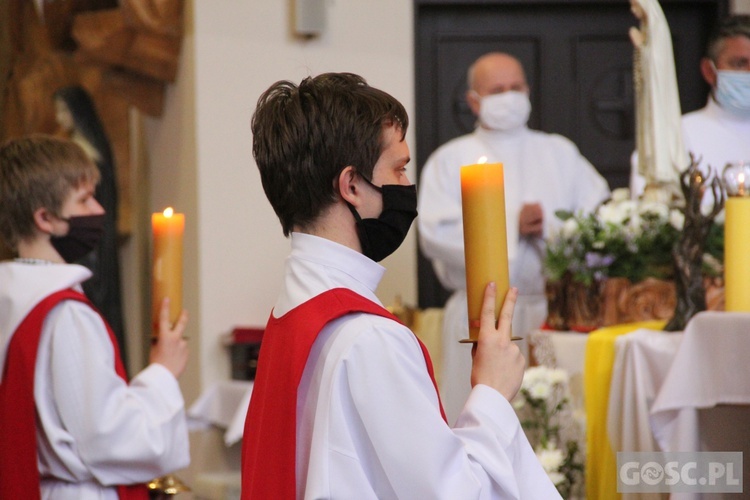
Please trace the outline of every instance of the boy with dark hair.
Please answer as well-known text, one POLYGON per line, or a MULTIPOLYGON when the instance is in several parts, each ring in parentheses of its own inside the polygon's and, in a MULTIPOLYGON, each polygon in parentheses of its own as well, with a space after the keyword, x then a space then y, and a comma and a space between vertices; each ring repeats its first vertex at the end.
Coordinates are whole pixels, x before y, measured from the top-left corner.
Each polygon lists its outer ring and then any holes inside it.
POLYGON ((0 147, 0 237, 17 252, 18 259, 0 262, 0 427, 0 498, 108 499, 149 498, 144 484, 129 487, 186 466, 190 459, 183 397, 176 379, 186 368, 188 353, 183 334, 188 317, 184 311, 174 328, 169 325, 167 300, 163 303, 158 341, 150 352, 150 364, 128 384, 111 329, 82 293, 81 283, 91 276, 89 269, 73 263, 94 248, 103 230, 103 210, 93 195, 100 174, 82 148, 73 142, 41 135, 13 139, 0 147))
POLYGON ((281 222, 284 233, 291 236, 292 251, 287 260, 284 283, 265 332, 243 440, 242 498, 434 498, 560 498, 532 451, 509 401, 520 387, 525 362, 518 348, 510 342, 510 324, 517 291, 509 291, 497 327, 494 312, 495 285, 488 285, 471 379, 474 388, 454 429, 445 422, 428 354, 415 335, 382 307, 374 291, 385 270, 377 262, 398 249, 416 214, 416 191, 405 173, 410 151, 404 139, 408 125, 407 113, 397 100, 353 74, 331 73, 305 79, 298 85, 285 81, 275 83, 260 98, 252 120, 253 150, 267 197, 281 222))

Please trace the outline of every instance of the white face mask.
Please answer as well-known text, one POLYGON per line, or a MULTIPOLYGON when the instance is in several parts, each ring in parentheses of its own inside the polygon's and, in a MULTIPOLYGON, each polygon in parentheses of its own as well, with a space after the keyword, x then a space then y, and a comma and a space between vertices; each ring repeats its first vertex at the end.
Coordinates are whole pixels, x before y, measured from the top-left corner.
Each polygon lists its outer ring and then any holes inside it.
POLYGON ((722 108, 735 115, 745 118, 750 118, 750 72, 746 71, 717 70, 717 85, 714 93, 716 100, 722 108))
POLYGON ((483 126, 489 129, 509 131, 523 126, 527 123, 531 110, 531 106, 529 98, 525 92, 513 91, 507 91, 501 93, 488 95, 481 98, 480 105, 479 119, 483 126))

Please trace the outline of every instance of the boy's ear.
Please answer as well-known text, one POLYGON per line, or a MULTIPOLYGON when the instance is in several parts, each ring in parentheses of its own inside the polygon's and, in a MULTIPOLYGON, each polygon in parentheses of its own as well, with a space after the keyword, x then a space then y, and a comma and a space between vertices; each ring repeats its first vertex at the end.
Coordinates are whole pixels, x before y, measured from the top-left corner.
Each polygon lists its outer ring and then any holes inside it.
POLYGON ((43 232, 48 233, 52 233, 54 228, 53 224, 54 216, 47 208, 41 207, 34 211, 33 216, 34 223, 37 228, 43 232))
POLYGON ((339 195, 346 201, 356 207, 358 204, 359 184, 360 180, 358 175, 353 166, 347 166, 342 170, 337 179, 337 184, 339 195))

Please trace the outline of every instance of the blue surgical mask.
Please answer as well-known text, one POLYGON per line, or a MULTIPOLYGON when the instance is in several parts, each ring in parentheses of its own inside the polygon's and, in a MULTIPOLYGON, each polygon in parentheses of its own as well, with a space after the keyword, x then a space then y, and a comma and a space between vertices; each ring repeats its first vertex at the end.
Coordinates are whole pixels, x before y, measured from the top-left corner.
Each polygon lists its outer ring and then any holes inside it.
POLYGON ((714 92, 714 96, 719 105, 728 112, 732 114, 745 119, 750 118, 750 72, 746 71, 717 70, 717 84, 714 92))

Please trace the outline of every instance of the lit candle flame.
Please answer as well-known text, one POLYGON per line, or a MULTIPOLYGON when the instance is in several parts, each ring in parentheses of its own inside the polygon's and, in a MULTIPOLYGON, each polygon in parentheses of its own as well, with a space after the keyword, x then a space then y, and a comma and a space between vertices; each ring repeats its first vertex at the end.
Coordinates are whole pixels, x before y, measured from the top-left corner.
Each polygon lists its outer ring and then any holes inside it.
POLYGON ((485 164, 487 161, 487 156, 482 156, 477 160, 477 164, 485 164))
POLYGON ((163 215, 167 218, 171 218, 173 216, 174 212, 173 208, 172 207, 168 207, 163 211, 163 215))

